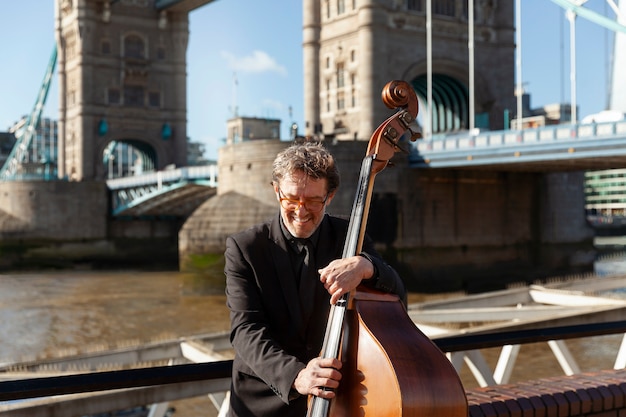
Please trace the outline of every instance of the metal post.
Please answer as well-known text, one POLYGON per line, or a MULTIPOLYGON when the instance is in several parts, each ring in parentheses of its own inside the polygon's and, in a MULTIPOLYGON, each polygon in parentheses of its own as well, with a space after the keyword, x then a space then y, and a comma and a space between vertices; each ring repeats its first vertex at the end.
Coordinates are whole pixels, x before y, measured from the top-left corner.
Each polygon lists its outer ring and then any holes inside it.
POLYGON ((425 118, 425 139, 430 139, 432 132, 432 55, 432 7, 431 0, 427 0, 426 5, 426 24, 427 46, 427 106, 425 118))
POLYGON ((474 0, 468 0, 468 41, 469 63, 469 123, 470 135, 475 126, 475 103, 474 80, 474 0))
POLYGON ((521 0, 516 0, 516 61, 517 83, 516 91, 517 105, 517 130, 522 130, 522 111, 523 113, 522 104, 523 93, 522 86, 522 57, 521 50, 522 42, 521 32, 522 28, 521 19, 521 0))
POLYGON ((566 10, 566 16, 570 23, 570 77, 571 99, 571 123, 573 124, 577 123, 577 114, 576 91, 576 51, 575 28, 576 13, 572 10, 566 10))

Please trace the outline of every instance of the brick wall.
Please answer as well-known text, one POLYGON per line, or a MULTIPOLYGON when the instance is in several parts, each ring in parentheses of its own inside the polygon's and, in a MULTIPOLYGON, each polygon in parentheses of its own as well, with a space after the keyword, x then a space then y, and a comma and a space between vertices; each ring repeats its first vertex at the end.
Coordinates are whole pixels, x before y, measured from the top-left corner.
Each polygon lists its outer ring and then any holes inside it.
POLYGON ((586 373, 575 375, 541 379, 511 384, 472 389, 467 391, 469 410, 469 417, 573 417, 577 416, 594 417, 621 417, 626 416, 626 369, 586 373))

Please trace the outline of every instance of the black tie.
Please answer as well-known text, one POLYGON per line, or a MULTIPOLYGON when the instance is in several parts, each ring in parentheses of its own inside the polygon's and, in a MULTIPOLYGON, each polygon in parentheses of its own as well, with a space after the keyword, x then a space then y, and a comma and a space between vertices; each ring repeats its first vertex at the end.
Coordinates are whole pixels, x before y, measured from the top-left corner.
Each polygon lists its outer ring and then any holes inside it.
POLYGON ((304 259, 300 275, 299 294, 302 310, 304 320, 307 321, 313 309, 314 303, 314 298, 316 282, 319 278, 316 268, 314 254, 314 248, 310 240, 306 240, 303 245, 304 259))

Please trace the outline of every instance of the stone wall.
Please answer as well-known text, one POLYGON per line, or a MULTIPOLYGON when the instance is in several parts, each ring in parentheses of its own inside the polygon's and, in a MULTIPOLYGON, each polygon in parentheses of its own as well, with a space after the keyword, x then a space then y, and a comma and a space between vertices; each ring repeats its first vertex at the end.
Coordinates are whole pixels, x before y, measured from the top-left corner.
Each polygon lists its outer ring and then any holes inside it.
MULTIPOLYGON (((409 167, 407 154, 397 153, 386 168, 376 174, 369 214, 368 233, 376 241, 387 260, 401 271, 406 281, 424 287, 424 282, 437 283, 448 288, 476 291, 493 289, 467 286, 470 281, 475 285, 481 277, 493 281, 495 276, 502 286, 509 282, 522 282, 565 273, 577 268, 582 272, 589 271, 593 264, 592 230, 585 222, 582 177, 577 173, 496 172, 485 170, 414 169, 409 167)), ((189 256, 210 252, 222 254, 226 236, 264 220, 278 211, 276 198, 270 185, 272 162, 276 154, 291 143, 275 140, 258 140, 222 147, 219 157, 219 194, 204 203, 187 221, 179 233, 179 255, 182 267, 189 256)), ((330 141, 325 144, 335 157, 341 174, 340 190, 328 208, 329 213, 344 217, 350 217, 362 162, 367 150, 367 141, 330 141)))
POLYGON ((106 183, 94 181, 75 182, 55 181, 13 181, 11 182, 0 182, 0 210, 7 216, 15 219, 21 226, 19 231, 0 231, 5 238, 12 236, 22 239, 47 239, 61 241, 80 239, 89 240, 105 239, 107 234, 108 205, 106 183))

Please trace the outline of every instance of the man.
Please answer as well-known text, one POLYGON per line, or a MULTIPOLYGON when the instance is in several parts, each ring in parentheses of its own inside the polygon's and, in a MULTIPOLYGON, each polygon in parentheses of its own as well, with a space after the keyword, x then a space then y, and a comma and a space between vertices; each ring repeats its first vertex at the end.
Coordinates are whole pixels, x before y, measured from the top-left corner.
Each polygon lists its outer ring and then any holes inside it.
POLYGON ((280 207, 279 214, 273 219, 227 238, 225 256, 226 292, 231 321, 231 342, 235 351, 233 366, 229 415, 234 417, 261 416, 306 416, 308 394, 331 399, 341 379, 341 362, 335 358, 319 358, 330 307, 345 293, 352 291, 361 283, 379 290, 396 293, 405 301, 407 292, 397 273, 378 256, 370 239, 365 239, 361 255, 341 259, 348 226, 348 221, 326 214, 326 208, 334 198, 340 182, 338 169, 332 156, 321 144, 307 142, 290 146, 277 155, 273 165, 272 184, 280 207), (315 272, 313 277, 302 270, 315 272))

